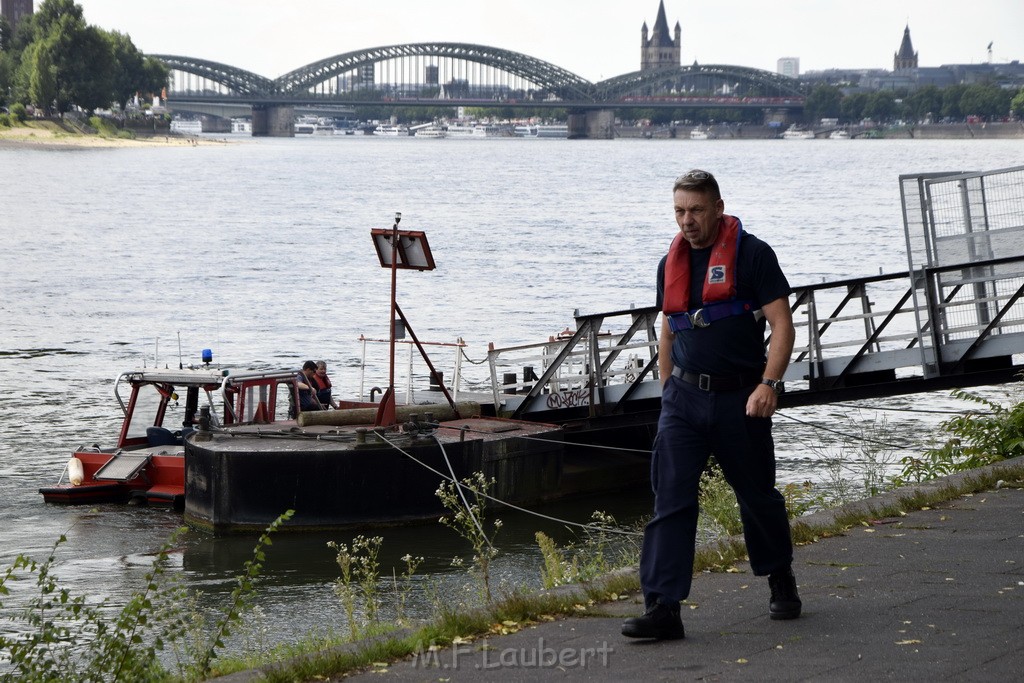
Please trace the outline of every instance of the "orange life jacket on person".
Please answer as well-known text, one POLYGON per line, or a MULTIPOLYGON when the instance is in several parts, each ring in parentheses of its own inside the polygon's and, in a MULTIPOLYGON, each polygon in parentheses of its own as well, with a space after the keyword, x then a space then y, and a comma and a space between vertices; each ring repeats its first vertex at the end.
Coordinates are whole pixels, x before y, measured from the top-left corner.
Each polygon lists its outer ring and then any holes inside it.
POLYGON ((716 320, 753 311, 753 301, 736 299, 737 285, 737 263, 740 241, 744 232, 739 218, 724 214, 720 220, 718 234, 712 246, 701 297, 702 307, 697 309, 689 309, 690 295, 690 245, 681 231, 674 238, 666 259, 664 274, 663 312, 668 318, 671 330, 675 332, 688 329, 706 327, 716 320))

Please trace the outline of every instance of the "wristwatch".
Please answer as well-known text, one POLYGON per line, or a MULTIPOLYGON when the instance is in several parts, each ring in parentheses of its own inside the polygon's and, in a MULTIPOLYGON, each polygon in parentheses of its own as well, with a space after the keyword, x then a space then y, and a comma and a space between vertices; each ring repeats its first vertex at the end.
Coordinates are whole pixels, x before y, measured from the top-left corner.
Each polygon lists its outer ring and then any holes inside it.
POLYGON ((783 393, 785 389, 783 380, 771 379, 767 378, 763 378, 761 383, 770 387, 774 392, 777 396, 783 393))

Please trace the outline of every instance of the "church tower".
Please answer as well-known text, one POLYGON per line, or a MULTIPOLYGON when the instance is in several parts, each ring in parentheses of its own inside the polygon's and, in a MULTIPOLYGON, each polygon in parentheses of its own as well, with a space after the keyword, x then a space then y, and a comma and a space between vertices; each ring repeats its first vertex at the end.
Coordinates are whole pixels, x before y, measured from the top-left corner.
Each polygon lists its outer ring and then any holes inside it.
POLYGON ((649 35, 647 23, 643 24, 641 31, 641 71, 673 66, 677 67, 681 65, 681 27, 678 21, 675 26, 674 33, 674 39, 670 36, 663 1, 661 0, 652 33, 649 35))
POLYGON ((913 50, 909 29, 909 24, 905 29, 901 45, 898 52, 894 54, 894 71, 900 71, 914 69, 918 68, 918 53, 913 50))

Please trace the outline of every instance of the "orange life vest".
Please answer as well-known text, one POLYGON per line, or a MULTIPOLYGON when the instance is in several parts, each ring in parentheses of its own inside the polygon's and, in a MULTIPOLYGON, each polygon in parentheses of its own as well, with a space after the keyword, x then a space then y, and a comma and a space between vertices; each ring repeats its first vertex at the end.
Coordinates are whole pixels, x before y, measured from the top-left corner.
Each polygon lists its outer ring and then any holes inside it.
POLYGON ((737 260, 740 241, 743 234, 742 225, 739 218, 724 214, 720 220, 718 234, 712 246, 701 297, 702 308, 690 310, 690 245, 681 231, 674 238, 666 259, 664 278, 663 313, 667 316, 673 332, 698 327, 706 327, 715 320, 752 311, 754 302, 736 299, 737 283, 737 260))

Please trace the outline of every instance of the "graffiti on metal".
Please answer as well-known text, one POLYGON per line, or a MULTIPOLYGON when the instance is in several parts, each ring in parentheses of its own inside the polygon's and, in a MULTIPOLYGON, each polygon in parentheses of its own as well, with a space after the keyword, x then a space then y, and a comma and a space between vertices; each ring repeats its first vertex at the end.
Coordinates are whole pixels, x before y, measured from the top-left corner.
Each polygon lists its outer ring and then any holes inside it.
POLYGON ((571 391, 559 393, 552 393, 547 396, 547 409, 553 409, 570 408, 590 405, 590 393, 588 389, 579 389, 571 391))

